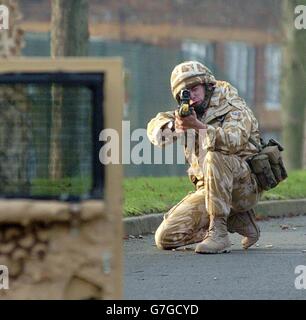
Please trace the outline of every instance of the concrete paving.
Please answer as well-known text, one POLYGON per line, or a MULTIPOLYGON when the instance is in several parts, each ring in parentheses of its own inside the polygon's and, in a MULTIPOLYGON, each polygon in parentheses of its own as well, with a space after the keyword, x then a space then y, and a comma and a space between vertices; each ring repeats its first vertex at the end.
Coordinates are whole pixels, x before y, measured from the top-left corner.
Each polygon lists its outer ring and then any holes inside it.
POLYGON ((230 235, 233 244, 231 253, 215 255, 201 255, 194 253, 194 245, 172 251, 163 251, 156 248, 153 234, 137 238, 129 239, 124 241, 125 266, 124 291, 124 299, 195 299, 200 300, 213 299, 302 299, 306 300, 306 289, 295 289, 295 278, 300 275, 294 273, 297 265, 306 265, 306 216, 298 216, 298 217, 271 219, 267 221, 260 221, 261 237, 256 246, 246 251, 241 249, 240 241, 242 237, 237 234, 230 235))

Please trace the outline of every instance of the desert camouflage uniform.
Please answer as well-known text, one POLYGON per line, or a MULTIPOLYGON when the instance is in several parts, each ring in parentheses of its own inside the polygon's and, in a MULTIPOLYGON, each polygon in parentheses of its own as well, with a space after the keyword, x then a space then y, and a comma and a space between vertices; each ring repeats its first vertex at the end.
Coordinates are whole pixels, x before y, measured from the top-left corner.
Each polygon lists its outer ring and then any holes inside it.
MULTIPOLYGON (((252 112, 247 106, 244 100, 238 96, 237 90, 226 81, 216 81, 215 89, 208 108, 200 120, 208 126, 203 135, 197 133, 193 130, 188 130, 188 137, 185 142, 193 138, 195 143, 185 143, 185 156, 190 165, 188 172, 190 178, 196 185, 196 191, 190 193, 164 215, 164 220, 156 232, 155 238, 157 246, 164 249, 177 247, 201 241, 205 235, 209 222, 209 216, 227 216, 231 213, 246 211, 255 206, 259 198, 259 190, 255 179, 245 159, 249 156, 257 152, 256 148, 249 140, 250 136, 255 142, 259 142, 258 123, 252 112)), ((174 111, 160 112, 148 123, 147 132, 149 140, 155 145, 160 147, 172 142, 173 133, 169 130, 159 130, 168 122, 175 119, 174 111)))

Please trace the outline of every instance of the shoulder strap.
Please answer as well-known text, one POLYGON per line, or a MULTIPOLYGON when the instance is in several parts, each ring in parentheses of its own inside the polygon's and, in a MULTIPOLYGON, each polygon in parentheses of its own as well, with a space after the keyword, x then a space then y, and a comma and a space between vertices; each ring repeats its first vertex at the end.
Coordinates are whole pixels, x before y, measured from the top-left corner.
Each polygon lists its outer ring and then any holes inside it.
POLYGON ((264 139, 260 138, 260 142, 259 144, 251 137, 249 137, 249 142, 250 142, 257 148, 258 152, 261 152, 262 150, 266 145, 263 140, 264 139))

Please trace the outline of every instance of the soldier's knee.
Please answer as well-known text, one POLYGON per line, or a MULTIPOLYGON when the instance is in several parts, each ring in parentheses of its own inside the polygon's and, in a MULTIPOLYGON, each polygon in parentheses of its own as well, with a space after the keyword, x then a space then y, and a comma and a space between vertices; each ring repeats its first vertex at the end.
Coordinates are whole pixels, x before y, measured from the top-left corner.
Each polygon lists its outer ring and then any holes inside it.
POLYGON ((156 247, 161 250, 170 250, 174 247, 168 246, 170 245, 163 242, 160 239, 156 240, 155 238, 156 247))
POLYGON ((170 249, 163 240, 164 232, 157 232, 156 230, 155 237, 155 243, 157 247, 158 248, 162 250, 166 250, 170 249))
POLYGON ((175 248, 174 242, 172 245, 171 242, 171 237, 167 229, 164 225, 164 223, 162 223, 156 231, 155 234, 155 241, 157 248, 161 249, 162 250, 170 250, 174 248, 175 248))

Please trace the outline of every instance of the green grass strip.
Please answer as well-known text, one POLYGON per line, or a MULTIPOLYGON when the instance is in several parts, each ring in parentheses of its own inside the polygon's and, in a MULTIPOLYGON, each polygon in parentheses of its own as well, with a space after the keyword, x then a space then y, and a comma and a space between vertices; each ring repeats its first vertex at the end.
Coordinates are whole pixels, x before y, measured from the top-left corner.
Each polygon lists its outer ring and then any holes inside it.
MULTIPOLYGON (((128 178, 124 179, 124 217, 135 216, 150 213, 164 212, 168 210, 185 196, 190 191, 194 190, 193 186, 187 177, 140 177, 138 178, 128 178)), ((295 199, 306 198, 306 170, 301 170, 299 171, 294 171, 289 173, 289 177, 275 188, 264 193, 261 200, 276 200, 295 199)))

